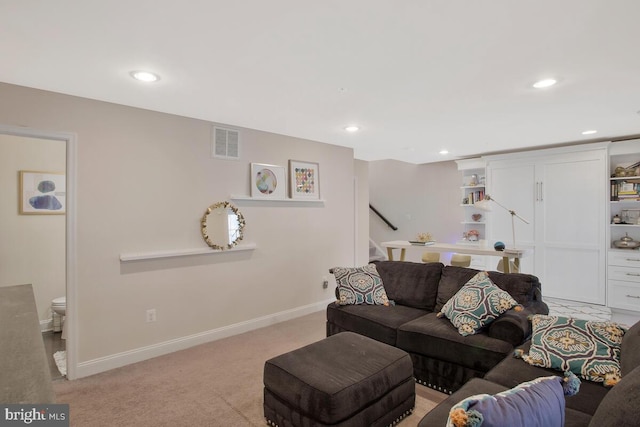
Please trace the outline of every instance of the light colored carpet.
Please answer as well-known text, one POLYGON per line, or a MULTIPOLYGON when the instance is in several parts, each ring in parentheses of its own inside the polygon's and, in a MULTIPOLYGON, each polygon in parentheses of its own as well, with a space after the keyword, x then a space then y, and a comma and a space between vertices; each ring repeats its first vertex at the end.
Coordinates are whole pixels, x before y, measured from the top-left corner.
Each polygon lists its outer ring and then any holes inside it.
MULTIPOLYGON (((74 381, 60 381, 53 383, 58 403, 70 403, 70 425, 75 426, 212 426, 237 427, 266 425, 263 415, 263 363, 270 358, 325 338, 325 312, 321 311, 303 317, 177 352, 74 381)), ((446 395, 416 384, 417 401, 414 413, 400 424, 401 427, 416 426, 422 417, 438 403, 445 399, 446 395)))
POLYGON ((53 357, 56 364, 57 368, 62 376, 66 376, 66 369, 67 371, 66 364, 66 351, 58 351, 53 354, 53 357))

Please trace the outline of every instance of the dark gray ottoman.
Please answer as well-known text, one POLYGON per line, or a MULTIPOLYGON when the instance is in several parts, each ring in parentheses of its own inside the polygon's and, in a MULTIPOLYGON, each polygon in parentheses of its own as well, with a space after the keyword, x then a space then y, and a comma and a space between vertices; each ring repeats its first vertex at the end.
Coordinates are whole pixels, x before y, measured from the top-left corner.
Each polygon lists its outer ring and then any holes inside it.
POLYGON ((415 404, 415 387, 412 362, 407 352, 351 332, 342 332, 317 342, 266 361, 264 371, 264 412, 267 422, 271 425, 283 427, 340 426, 386 426, 393 425, 412 412, 415 404))

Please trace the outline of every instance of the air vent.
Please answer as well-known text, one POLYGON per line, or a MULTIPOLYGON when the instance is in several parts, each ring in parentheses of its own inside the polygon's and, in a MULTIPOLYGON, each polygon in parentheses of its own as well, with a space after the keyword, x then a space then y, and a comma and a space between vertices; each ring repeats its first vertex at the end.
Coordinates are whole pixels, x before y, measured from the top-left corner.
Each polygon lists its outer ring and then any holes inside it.
POLYGON ((212 149, 211 153, 212 157, 239 160, 239 132, 235 130, 218 127, 213 127, 213 134, 212 149))

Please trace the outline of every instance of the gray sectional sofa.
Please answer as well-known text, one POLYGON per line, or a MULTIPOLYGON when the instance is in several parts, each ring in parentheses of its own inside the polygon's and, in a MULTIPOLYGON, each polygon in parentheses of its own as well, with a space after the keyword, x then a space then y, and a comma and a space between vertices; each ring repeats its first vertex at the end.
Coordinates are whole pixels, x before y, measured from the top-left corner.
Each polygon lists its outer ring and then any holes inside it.
MULTIPOLYGON (((625 334, 622 340, 620 357, 622 378, 614 387, 608 388, 599 383, 582 380, 579 391, 575 396, 566 397, 565 416, 565 427, 640 427, 640 323, 636 323, 625 334)), ((460 389, 438 405, 421 420, 418 427, 444 426, 453 405, 470 396, 481 394, 495 394, 514 387, 523 382, 532 380, 536 378, 562 374, 556 370, 532 366, 512 356, 507 356, 481 379, 477 378, 471 380, 460 389)), ((530 341, 519 347, 527 352, 530 346, 530 341)))
POLYGON ((497 272, 489 272, 490 279, 498 286, 509 293, 525 309, 521 311, 510 310, 477 334, 462 337, 448 319, 435 316, 442 307, 478 270, 444 265, 440 263, 416 263, 396 261, 380 261, 376 266, 389 299, 394 301, 395 305, 388 306, 374 305, 338 305, 332 302, 327 308, 326 332, 329 336, 345 331, 355 332, 404 350, 411 356, 416 380, 420 383, 446 393, 455 392, 472 378, 481 378, 527 340, 532 332, 528 316, 532 314, 548 314, 548 308, 541 298, 541 284, 535 276, 524 274, 505 274, 497 272))

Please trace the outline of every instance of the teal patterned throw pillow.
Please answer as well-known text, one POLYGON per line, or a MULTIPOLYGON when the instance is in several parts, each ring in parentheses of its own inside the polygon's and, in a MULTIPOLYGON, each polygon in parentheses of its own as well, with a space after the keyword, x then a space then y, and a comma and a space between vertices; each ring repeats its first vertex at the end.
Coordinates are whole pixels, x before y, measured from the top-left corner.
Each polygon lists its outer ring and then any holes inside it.
POLYGON ((472 335, 476 333, 483 327, 489 324, 503 313, 519 304, 505 291, 500 288, 491 281, 487 272, 479 272, 462 287, 442 308, 438 315, 447 317, 463 336, 472 335))
POLYGON ((389 306, 389 302, 382 280, 374 263, 363 267, 353 268, 336 267, 332 269, 338 288, 338 294, 339 298, 336 304, 343 305, 359 304, 380 305, 389 306))
POLYGON ((620 347, 626 329, 614 322, 597 322, 559 316, 533 315, 531 319, 533 330, 530 349, 528 355, 523 354, 522 350, 516 350, 516 357, 520 357, 529 364, 564 371, 569 370, 584 379, 595 382, 599 382, 608 387, 616 384, 621 379, 620 362, 620 347))

